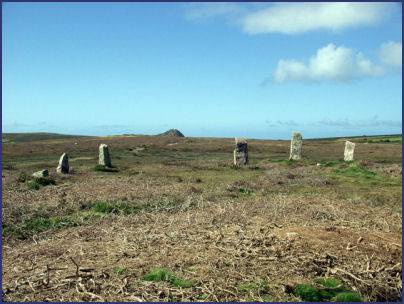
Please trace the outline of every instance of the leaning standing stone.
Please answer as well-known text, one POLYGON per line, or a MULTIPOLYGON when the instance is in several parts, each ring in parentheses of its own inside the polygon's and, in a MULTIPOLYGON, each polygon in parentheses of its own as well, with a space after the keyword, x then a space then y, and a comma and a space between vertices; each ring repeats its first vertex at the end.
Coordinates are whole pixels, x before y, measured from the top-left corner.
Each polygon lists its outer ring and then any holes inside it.
POLYGON ((243 138, 235 138, 235 141, 236 147, 234 151, 234 165, 239 166, 248 164, 248 149, 247 140, 243 138))
POLYGON ((32 176, 38 178, 43 177, 47 177, 49 174, 48 170, 45 169, 45 170, 38 171, 32 174, 32 176))
POLYGON ((353 161, 354 157, 354 155, 355 143, 349 142, 351 141, 346 141, 345 145, 344 156, 344 161, 353 161))
POLYGON ((299 160, 301 159, 302 143, 302 137, 300 133, 298 132, 294 132, 292 137, 290 149, 290 155, 289 159, 295 160, 299 160))
POLYGON ((101 144, 99 147, 99 165, 102 165, 108 167, 112 167, 109 151, 108 146, 105 144, 101 144))
POLYGON ((69 172, 69 166, 68 155, 65 153, 64 152, 60 158, 57 168, 57 173, 68 174, 69 172))

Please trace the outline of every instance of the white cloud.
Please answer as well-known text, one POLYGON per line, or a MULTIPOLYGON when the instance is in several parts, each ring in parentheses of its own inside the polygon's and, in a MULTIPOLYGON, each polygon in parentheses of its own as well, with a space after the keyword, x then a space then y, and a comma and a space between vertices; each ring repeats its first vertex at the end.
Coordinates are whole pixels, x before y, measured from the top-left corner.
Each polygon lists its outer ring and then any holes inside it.
POLYGON ((328 30, 337 31, 352 27, 371 25, 376 24, 388 14, 395 4, 387 3, 374 3, 337 2, 333 3, 312 3, 276 4, 271 7, 259 10, 248 14, 243 18, 242 23, 243 31, 250 34, 269 33, 296 34, 316 30, 328 30))
POLYGON ((338 47, 331 43, 317 50, 316 54, 310 58, 308 64, 303 63, 294 59, 280 60, 273 74, 273 81, 280 83, 291 81, 315 81, 313 82, 324 81, 349 82, 356 79, 368 76, 377 76, 381 75, 385 72, 382 67, 374 64, 360 53, 355 53, 352 49, 342 46, 338 47))
POLYGON ((384 64, 397 67, 401 67, 402 65, 402 43, 400 42, 395 42, 389 41, 389 42, 382 44, 380 50, 379 55, 380 59, 384 64))

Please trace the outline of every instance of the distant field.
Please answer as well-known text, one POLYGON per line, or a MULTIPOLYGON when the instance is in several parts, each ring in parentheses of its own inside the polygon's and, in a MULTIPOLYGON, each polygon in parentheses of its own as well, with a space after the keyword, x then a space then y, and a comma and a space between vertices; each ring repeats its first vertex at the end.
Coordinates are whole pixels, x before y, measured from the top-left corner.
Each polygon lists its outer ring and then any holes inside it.
MULTIPOLYGON (((38 132, 40 133, 2 133, 2 143, 19 142, 23 142, 43 140, 59 139, 70 138, 91 137, 95 136, 83 136, 71 135, 52 133, 38 132)), ((364 135, 362 136, 340 137, 320 138, 316 138, 304 139, 310 141, 325 141, 343 139, 350 140, 354 140, 358 142, 381 143, 385 142, 398 143, 402 142, 402 134, 393 134, 391 135, 374 135, 368 136, 364 135)), ((144 135, 136 134, 124 134, 120 135, 113 135, 107 137, 144 137, 144 135)))
POLYGON ((2 142, 5 143, 27 142, 32 141, 49 140, 54 139, 75 138, 73 137, 78 138, 84 137, 86 136, 69 135, 53 133, 37 132, 39 133, 3 133, 2 136, 2 142))
POLYGON ((320 138, 308 139, 305 140, 311 140, 315 141, 322 140, 351 140, 356 142, 365 143, 365 142, 372 143, 402 143, 402 135, 400 134, 393 134, 391 135, 373 135, 369 136, 363 135, 363 136, 341 137, 320 138))
POLYGON ((402 244, 402 147, 392 140, 401 140, 401 135, 349 139, 355 143, 355 162, 343 162, 344 139, 303 140, 302 161, 288 161, 290 140, 248 140, 250 164, 242 168, 232 166, 234 138, 188 138, 145 136, 71 137, 3 144, 2 233, 3 248, 2 281, 5 301, 277 301, 336 301, 340 300, 401 301, 402 244), (114 168, 102 171, 98 166, 98 148, 101 143, 108 144, 114 168), (67 175, 56 175, 56 168, 60 155, 68 152, 72 172, 67 175), (31 177, 32 172, 49 169, 50 179, 36 180, 31 177))

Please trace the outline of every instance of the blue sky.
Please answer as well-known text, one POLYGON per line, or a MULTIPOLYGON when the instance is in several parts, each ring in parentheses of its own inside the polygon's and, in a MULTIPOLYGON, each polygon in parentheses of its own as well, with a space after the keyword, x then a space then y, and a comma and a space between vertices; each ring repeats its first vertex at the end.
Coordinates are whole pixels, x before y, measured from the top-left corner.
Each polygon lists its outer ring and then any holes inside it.
POLYGON ((402 119, 402 19, 400 3, 291 3, 285 4, 269 3, 3 3, 2 98, 2 132, 18 132, 39 131, 75 134, 104 135, 129 133, 155 134, 175 127, 188 136, 236 137, 289 139, 293 130, 301 131, 305 138, 352 135, 401 133, 402 119))

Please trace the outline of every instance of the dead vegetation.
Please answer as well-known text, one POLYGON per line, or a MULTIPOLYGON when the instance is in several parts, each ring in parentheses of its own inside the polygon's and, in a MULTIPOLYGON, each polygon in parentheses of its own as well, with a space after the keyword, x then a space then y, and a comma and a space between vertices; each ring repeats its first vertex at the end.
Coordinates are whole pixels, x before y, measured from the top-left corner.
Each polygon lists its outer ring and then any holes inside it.
POLYGON ((284 161, 288 155, 288 141, 249 141, 251 166, 240 169, 231 167, 233 140, 176 138, 177 145, 168 145, 171 139, 152 137, 122 137, 101 140, 110 146, 112 159, 118 172, 94 171, 100 139, 86 138, 34 142, 32 146, 25 144, 3 145, 3 277, 3 289, 6 301, 300 301, 305 299, 295 289, 302 284, 332 293, 318 281, 323 278, 332 278, 344 285, 344 291, 357 293, 364 301, 397 301, 401 299, 401 219, 401 146, 387 143, 379 144, 357 145, 358 158, 363 156, 363 161, 350 163, 342 162, 343 142, 303 142, 303 161, 296 162, 284 161), (18 179, 23 171, 27 175, 46 166, 56 183, 33 191, 18 179), (73 174, 60 176, 54 173, 58 155, 71 147, 73 174))

